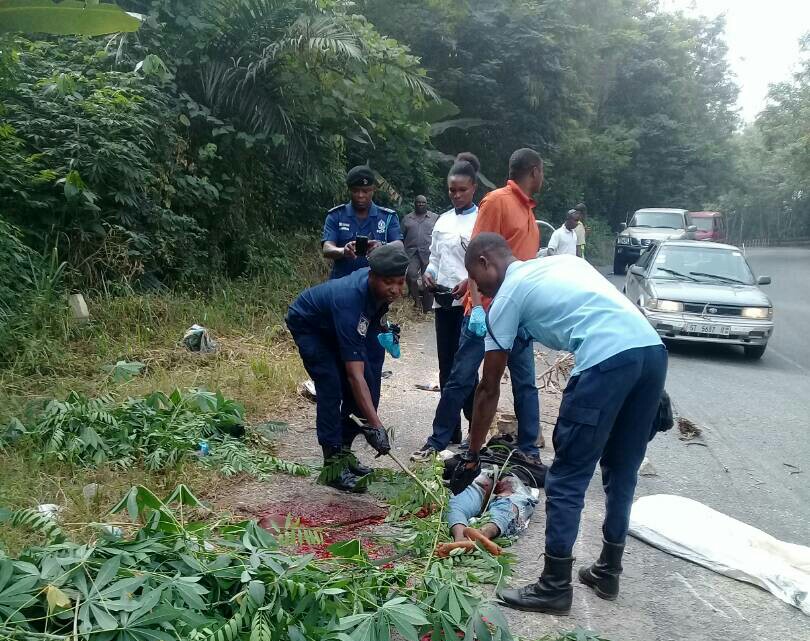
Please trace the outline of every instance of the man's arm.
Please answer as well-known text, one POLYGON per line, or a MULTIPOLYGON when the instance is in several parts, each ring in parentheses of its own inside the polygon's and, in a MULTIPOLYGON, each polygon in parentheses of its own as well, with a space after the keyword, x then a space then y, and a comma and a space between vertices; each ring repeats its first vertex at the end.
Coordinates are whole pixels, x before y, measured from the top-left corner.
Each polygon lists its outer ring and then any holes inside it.
POLYGON ((352 259, 356 258, 354 251, 354 241, 352 241, 343 247, 339 247, 332 241, 327 240, 322 243, 322 252, 324 257, 331 260, 338 260, 344 258, 352 259))
POLYGON ((507 364, 509 355, 508 351, 493 350, 485 353, 482 378, 476 389, 473 413, 469 436, 470 441, 469 450, 471 454, 477 454, 483 446, 488 431, 496 414, 500 392, 500 383, 507 364))
POLYGON ((371 428, 383 427, 378 415, 374 406, 369 388, 364 375, 365 369, 365 365, 364 361, 346 361, 345 366, 347 376, 355 402, 356 402, 362 415, 360 418, 365 418, 371 428))

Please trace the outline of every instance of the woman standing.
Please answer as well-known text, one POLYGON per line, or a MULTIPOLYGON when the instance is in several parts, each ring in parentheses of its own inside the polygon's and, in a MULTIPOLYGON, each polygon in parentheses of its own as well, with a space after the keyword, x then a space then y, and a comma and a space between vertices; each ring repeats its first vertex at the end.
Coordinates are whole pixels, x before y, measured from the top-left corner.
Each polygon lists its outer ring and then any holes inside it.
MULTIPOLYGON (((474 154, 465 152, 458 155, 447 177, 449 197, 454 207, 439 217, 435 224, 432 235, 429 264, 423 276, 424 285, 435 292, 434 309, 440 385, 442 389, 451 372, 460 336, 464 311, 462 300, 467 290, 467 273, 464 262, 466 247, 470 240, 478 212, 478 207, 473 201, 476 192, 480 162, 474 154)), ((474 391, 465 402, 463 413, 469 422, 472 415, 474 391)), ((460 416, 452 441, 456 443, 461 442, 460 416)), ((419 450, 412 458, 422 458, 419 450)), ((429 456, 432 450, 428 450, 424 456, 429 456)))

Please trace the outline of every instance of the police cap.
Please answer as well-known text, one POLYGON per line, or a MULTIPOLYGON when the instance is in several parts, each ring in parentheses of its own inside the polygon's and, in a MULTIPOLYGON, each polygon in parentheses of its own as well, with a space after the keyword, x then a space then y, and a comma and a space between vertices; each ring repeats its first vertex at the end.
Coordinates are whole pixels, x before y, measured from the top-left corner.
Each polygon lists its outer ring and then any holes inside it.
POLYGON ((404 249, 398 244, 388 244, 377 248, 369 255, 368 260, 371 272, 383 277, 400 277, 405 276, 409 263, 409 259, 404 249))
POLYGON ((374 174, 370 167, 363 165, 352 168, 347 174, 346 179, 346 183, 348 187, 359 187, 374 186, 376 183, 376 179, 374 174))

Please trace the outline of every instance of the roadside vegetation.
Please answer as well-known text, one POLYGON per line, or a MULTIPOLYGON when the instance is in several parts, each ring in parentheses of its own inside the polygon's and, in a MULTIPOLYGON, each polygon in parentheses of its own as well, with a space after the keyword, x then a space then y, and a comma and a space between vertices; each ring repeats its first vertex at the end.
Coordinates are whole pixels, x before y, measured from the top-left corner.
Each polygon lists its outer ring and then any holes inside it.
MULTIPOLYGON (((792 81, 772 88, 770 108, 742 132, 733 107, 737 90, 726 64, 722 23, 664 13, 645 0, 431 1, 343 0, 120 0, 121 8, 145 16, 139 29, 103 37, 0 34, 0 636, 12 639, 286 639, 385 640, 393 630, 408 639, 430 632, 434 641, 511 638, 484 594, 509 572, 510 558, 483 555, 437 561, 431 551, 445 536, 439 509, 407 479, 391 474, 373 488, 390 505, 396 555, 380 564, 352 541, 331 550, 328 560, 303 554, 299 544, 319 541, 319 532, 291 523, 273 532, 209 509, 209 500, 245 479, 317 472, 276 456, 296 387, 305 375, 284 327, 286 306, 300 290, 326 277, 318 240, 325 210, 346 199, 342 180, 348 166, 369 162, 381 178, 377 200, 405 213, 415 194, 426 193, 436 211, 445 206, 444 176, 456 152, 471 150, 482 158, 482 192, 506 181, 506 159, 514 149, 531 143, 546 159, 546 180, 537 215, 558 225, 571 205, 584 200, 590 209, 588 260, 606 265, 616 225, 638 206, 672 206, 725 211, 736 239, 810 235, 805 135, 810 67, 805 63, 792 81), (180 344, 185 331, 194 322, 210 329, 220 348, 213 354, 192 354, 180 344), (74 320, 65 301, 78 292, 88 301, 89 321, 74 320)), ((85 5, 67 0, 59 6, 62 31, 69 31, 85 5)), ((442 493, 434 468, 425 468, 423 481, 442 493)), ((560 638, 596 640, 579 630, 560 638)), ((3 12, 21 4, 0 2, 3 12)))

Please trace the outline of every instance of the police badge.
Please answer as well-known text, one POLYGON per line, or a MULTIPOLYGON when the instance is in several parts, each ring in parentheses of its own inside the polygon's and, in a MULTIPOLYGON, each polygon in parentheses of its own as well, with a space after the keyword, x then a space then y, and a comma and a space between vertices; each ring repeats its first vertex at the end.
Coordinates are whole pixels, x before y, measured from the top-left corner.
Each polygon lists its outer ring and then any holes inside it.
POLYGON ((357 327, 357 331, 360 336, 366 337, 369 326, 369 320, 363 315, 361 315, 357 327))

